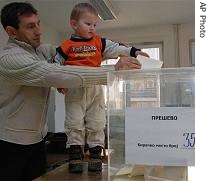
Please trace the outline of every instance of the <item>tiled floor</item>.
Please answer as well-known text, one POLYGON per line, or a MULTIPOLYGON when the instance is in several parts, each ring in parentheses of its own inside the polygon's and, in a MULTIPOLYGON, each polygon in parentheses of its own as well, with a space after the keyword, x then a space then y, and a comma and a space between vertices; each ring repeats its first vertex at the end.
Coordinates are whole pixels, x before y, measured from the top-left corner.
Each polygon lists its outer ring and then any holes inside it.
POLYGON ((68 162, 68 154, 63 154, 65 153, 61 154, 50 153, 50 155, 48 152, 47 157, 47 171, 50 171, 63 164, 67 162, 68 162))

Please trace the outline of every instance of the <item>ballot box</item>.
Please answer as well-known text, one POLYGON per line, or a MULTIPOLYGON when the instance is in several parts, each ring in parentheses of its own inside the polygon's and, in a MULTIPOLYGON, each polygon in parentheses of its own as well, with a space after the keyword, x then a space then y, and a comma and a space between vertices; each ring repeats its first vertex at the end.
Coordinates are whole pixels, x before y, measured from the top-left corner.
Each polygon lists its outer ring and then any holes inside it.
POLYGON ((107 95, 108 97, 108 137, 109 159, 109 180, 129 180, 166 181, 187 181, 187 171, 189 166, 194 166, 195 162, 195 72, 194 68, 188 67, 184 68, 170 68, 139 70, 133 70, 114 72, 109 72, 108 77, 107 95))

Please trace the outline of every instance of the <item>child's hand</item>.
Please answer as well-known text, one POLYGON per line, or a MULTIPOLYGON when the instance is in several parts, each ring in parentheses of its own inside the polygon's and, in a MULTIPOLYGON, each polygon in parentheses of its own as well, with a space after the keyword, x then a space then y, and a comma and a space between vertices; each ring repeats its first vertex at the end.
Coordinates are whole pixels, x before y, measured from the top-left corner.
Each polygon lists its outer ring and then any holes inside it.
POLYGON ((149 55, 147 53, 140 51, 136 51, 135 54, 136 56, 141 55, 149 58, 149 55))
POLYGON ((68 89, 66 88, 57 88, 57 91, 60 93, 65 95, 67 93, 68 89))

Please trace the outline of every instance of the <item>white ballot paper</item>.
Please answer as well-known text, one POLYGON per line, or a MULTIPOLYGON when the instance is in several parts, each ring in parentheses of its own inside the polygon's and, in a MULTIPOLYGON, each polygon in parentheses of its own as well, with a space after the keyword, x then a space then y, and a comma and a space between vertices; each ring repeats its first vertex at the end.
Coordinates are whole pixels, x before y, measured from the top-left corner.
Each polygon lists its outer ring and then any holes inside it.
POLYGON ((195 112, 194 108, 190 107, 162 107, 158 108, 126 108, 125 113, 125 160, 126 164, 158 165, 167 166, 194 166, 195 162, 195 112))
POLYGON ((140 55, 138 55, 137 58, 138 60, 142 65, 141 69, 154 69, 161 68, 163 63, 163 61, 158 60, 150 58, 140 55))

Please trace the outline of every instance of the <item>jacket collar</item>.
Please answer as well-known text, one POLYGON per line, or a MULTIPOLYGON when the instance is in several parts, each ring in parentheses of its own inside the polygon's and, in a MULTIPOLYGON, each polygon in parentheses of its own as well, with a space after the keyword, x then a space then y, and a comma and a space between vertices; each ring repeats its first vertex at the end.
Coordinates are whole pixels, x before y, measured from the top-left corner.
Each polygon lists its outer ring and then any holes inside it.
POLYGON ((91 40, 93 38, 88 38, 80 37, 74 34, 72 34, 70 38, 70 40, 77 42, 87 42, 91 40))
POLYGON ((10 37, 9 36, 8 43, 14 43, 25 49, 30 49, 28 50, 36 51, 36 49, 29 44, 25 42, 21 41, 18 40, 10 37))

